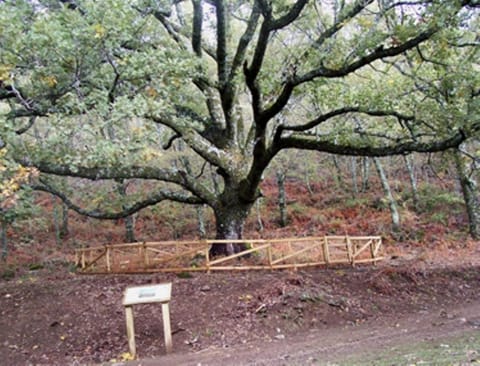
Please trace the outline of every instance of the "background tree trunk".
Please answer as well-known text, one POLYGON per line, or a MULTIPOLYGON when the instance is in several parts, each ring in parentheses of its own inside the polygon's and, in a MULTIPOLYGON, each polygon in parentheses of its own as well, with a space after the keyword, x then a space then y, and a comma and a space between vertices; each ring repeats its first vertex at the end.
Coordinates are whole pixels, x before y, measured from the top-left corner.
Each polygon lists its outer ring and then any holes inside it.
POLYGON ((397 205, 391 191, 390 186, 386 177, 382 166, 379 158, 375 157, 373 159, 377 171, 380 178, 383 190, 388 202, 391 215, 392 223, 392 228, 394 232, 399 231, 400 227, 400 217, 397 209, 397 205))
POLYGON ((260 206, 261 206, 260 202, 261 200, 260 198, 256 200, 255 204, 257 223, 257 229, 259 232, 263 232, 264 230, 263 219, 262 221, 260 206))
POLYGON ((276 174, 278 189, 278 200, 279 212, 280 216, 279 221, 280 226, 283 227, 287 226, 287 210, 286 201, 285 180, 286 176, 285 173, 281 170, 277 170, 276 174))
POLYGON ((362 160, 362 186, 361 188, 362 192, 366 192, 369 188, 369 181, 370 159, 367 157, 363 157, 362 160))
POLYGON ((469 232, 473 239, 480 239, 480 204, 478 194, 479 194, 477 184, 468 171, 468 169, 462 158, 460 151, 454 150, 453 155, 458 177, 462 190, 467 212, 469 223, 469 232))
POLYGON ((57 247, 60 247, 62 243, 62 238, 60 230, 61 225, 60 224, 59 210, 57 202, 56 196, 52 195, 51 198, 52 198, 53 216, 55 239, 57 247))
POLYGON ((410 155, 406 156, 404 156, 404 159, 408 173, 411 186, 412 190, 412 196, 413 204, 415 212, 419 212, 419 201, 417 185, 417 180, 415 174, 412 156, 410 155))
POLYGON ((7 222, 5 219, 1 219, 0 222, 1 227, 0 228, 0 234, 2 249, 2 254, 1 256, 4 261, 7 259, 8 253, 7 233, 7 222))
MULTIPOLYGON (((135 220, 134 215, 130 215, 126 217, 125 217, 124 221, 125 227, 125 241, 128 243, 132 243, 137 241, 135 235, 135 220)), ((126 183, 122 181, 118 183, 117 189, 119 193, 122 197, 126 197, 127 195, 127 183, 126 183)), ((125 205, 122 205, 122 208, 125 209, 125 205)))
POLYGON ((60 230, 60 235, 62 239, 66 237, 69 233, 69 211, 68 206, 64 203, 62 201, 62 220, 60 230))
POLYGON ((340 167, 339 161, 337 156, 336 155, 332 155, 332 159, 335 169, 336 174, 335 175, 335 180, 336 182, 339 187, 343 186, 343 182, 342 171, 340 167))
POLYGON ((353 197, 356 197, 358 194, 359 193, 357 181, 357 158, 354 156, 353 155, 350 159, 351 176, 352 180, 352 191, 353 197))
POLYGON ((310 172, 307 170, 305 173, 305 181, 306 187, 311 197, 312 195, 313 197, 314 191, 312 185, 311 187, 310 172))
POLYGON ((204 210, 203 206, 198 205, 197 207, 196 205, 196 212, 197 216, 198 228, 199 237, 202 239, 206 238, 206 228, 204 214, 204 210))
POLYGON ((130 215, 125 218, 125 231, 126 229, 125 236, 126 242, 132 243, 137 241, 135 235, 135 228, 134 230, 135 224, 135 220, 134 215, 130 215))

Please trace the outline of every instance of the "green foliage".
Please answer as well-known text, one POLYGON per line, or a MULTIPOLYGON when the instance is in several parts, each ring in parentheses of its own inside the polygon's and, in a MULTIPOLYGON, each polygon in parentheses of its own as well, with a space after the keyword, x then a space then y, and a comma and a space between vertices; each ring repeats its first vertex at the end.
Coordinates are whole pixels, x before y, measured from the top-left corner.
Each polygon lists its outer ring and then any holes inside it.
MULTIPOLYGON (((233 1, 202 2, 204 14, 198 14, 189 2, 137 0, 77 0, 74 8, 55 1, 11 1, 0 1, 0 98, 9 102, 0 105, 0 138, 18 159, 52 174, 121 180, 135 178, 163 182, 150 191, 175 189, 220 212, 239 209, 247 212, 259 196, 258 188, 265 170, 280 151, 295 148, 354 155, 385 155, 413 150, 431 151, 447 148, 452 136, 459 138, 477 133, 478 102, 471 95, 479 86, 476 39, 477 16, 461 10, 460 2, 440 1, 430 4, 399 2, 387 7, 384 1, 305 2, 305 7, 298 7, 301 2, 286 0, 254 3, 233 1), (199 15, 204 27, 200 35, 194 16, 199 15), (32 128, 22 129, 33 115, 36 119, 32 128)), ((112 200, 108 186, 91 199, 93 208, 114 209, 144 198, 147 194, 136 192, 124 200, 112 200)), ((188 199, 170 194, 169 198, 184 202, 188 199)))
POLYGON ((21 219, 29 216, 34 212, 36 208, 34 204, 30 189, 23 184, 28 182, 31 177, 38 174, 35 169, 26 168, 14 162, 8 154, 6 148, 0 150, 0 206, 1 220, 8 223, 12 223, 16 219, 21 219))
POLYGON ((448 223, 448 216, 446 212, 434 212, 431 217, 431 221, 435 223, 439 223, 445 225, 449 224, 448 223))
POLYGON ((419 193, 421 199, 421 203, 423 207, 426 212, 433 212, 437 210, 443 210, 447 209, 450 214, 463 210, 464 202, 462 197, 458 193, 454 192, 446 192, 434 186, 430 185, 425 185, 420 188, 419 193))
POLYGON ((72 11, 66 7, 58 9, 46 8, 26 2, 5 2, 0 5, 0 21, 3 27, 0 39, 0 75, 5 83, 13 85, 38 103, 35 107, 50 115, 47 125, 40 122, 39 129, 46 134, 41 146, 31 144, 25 145, 30 154, 73 166, 84 163, 88 166, 117 165, 129 160, 132 164, 158 157, 154 153, 142 149, 149 140, 157 142, 158 137, 151 133, 154 126, 144 127, 135 117, 148 113, 152 108, 157 112, 166 108, 180 98, 184 99, 193 94, 184 89, 185 82, 197 73, 198 62, 186 53, 172 50, 171 39, 152 25, 152 19, 138 12, 135 8, 116 1, 96 2, 92 0, 79 3, 84 12, 72 11), (115 129, 115 138, 104 139, 107 128, 115 129), (18 32, 17 23, 23 23, 24 32, 18 32), (32 68, 26 68, 22 65, 36 65, 32 68), (113 87, 117 76, 120 81, 113 87), (137 155, 131 153, 141 150, 137 155))
POLYGON ((348 208, 351 208, 360 207, 360 208, 368 206, 371 203, 369 198, 367 197, 357 197, 351 198, 353 197, 348 197, 344 202, 344 206, 348 208))
POLYGON ((7 267, 0 270, 0 278, 3 280, 9 280, 14 279, 16 274, 16 270, 15 266, 7 266, 7 267))
POLYGON ((189 279, 193 278, 193 275, 189 272, 179 272, 178 274, 177 272, 177 277, 183 279, 189 279))

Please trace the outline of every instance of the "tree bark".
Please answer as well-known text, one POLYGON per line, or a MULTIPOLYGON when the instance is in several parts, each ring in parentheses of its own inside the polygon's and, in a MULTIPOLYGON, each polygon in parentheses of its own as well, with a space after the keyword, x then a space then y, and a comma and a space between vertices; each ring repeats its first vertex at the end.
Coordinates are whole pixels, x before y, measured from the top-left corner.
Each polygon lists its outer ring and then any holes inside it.
POLYGON ((257 229, 259 232, 263 232, 264 231, 264 227, 261 215, 260 204, 260 199, 257 199, 255 203, 256 212, 257 224, 257 229))
POLYGON ((280 226, 283 227, 287 226, 287 211, 286 202, 285 181, 285 177, 286 179, 285 173, 281 170, 277 170, 276 175, 277 179, 278 191, 278 202, 280 218, 279 219, 280 226))
POLYGON ((388 202, 391 215, 392 223, 392 227, 393 231, 399 231, 400 227, 400 217, 397 209, 397 205, 391 191, 390 186, 387 179, 379 158, 375 157, 373 159, 377 171, 380 178, 383 190, 388 202))
POLYGON ((310 178, 310 174, 308 170, 305 173, 305 181, 306 187, 311 197, 312 195, 313 197, 314 192, 313 188, 311 184, 310 178))
POLYGON ((338 158, 336 155, 332 155, 332 158, 334 165, 336 173, 335 178, 338 187, 339 186, 343 186, 343 181, 342 172, 339 163, 338 158))
MULTIPOLYGON (((134 215, 130 215, 124 218, 125 222, 124 220, 125 228, 125 238, 126 242, 131 243, 136 242, 135 231, 135 220, 134 215)), ((118 183, 117 189, 119 193, 122 197, 126 197, 127 195, 127 184, 122 181, 118 183)), ((124 209, 127 207, 124 205, 122 205, 122 209, 124 209)))
POLYGON ((460 151, 454 150, 453 155, 458 177, 462 190, 467 212, 469 223, 469 232, 473 239, 480 239, 480 204, 478 196, 479 194, 477 184, 468 172, 468 169, 462 159, 460 151))
POLYGON ((351 167, 352 187, 353 198, 354 196, 355 198, 358 194, 359 193, 357 181, 357 157, 353 156, 350 159, 351 167))
POLYGON ((134 230, 135 224, 135 219, 134 215, 130 215, 125 218, 125 227, 126 231, 125 236, 126 242, 132 243, 137 241, 135 235, 135 228, 134 230))
POLYGON ((53 194, 52 197, 53 217, 53 218, 55 237, 57 247, 61 247, 62 241, 60 230, 59 215, 57 201, 56 197, 53 194))
POLYGON ((413 204, 415 212, 419 212, 419 199, 417 185, 417 180, 415 174, 413 162, 410 155, 408 156, 404 156, 404 158, 409 177, 412 190, 412 196, 413 204))
POLYGON ((198 229, 199 237, 202 239, 206 238, 206 228, 204 216, 204 210, 203 206, 198 205, 197 207, 196 205, 196 211, 198 223, 198 229))
POLYGON ((69 233, 69 215, 68 217, 69 210, 68 206, 64 203, 62 201, 62 221, 60 231, 60 236, 61 238, 65 238, 69 233))
POLYGON ((1 221, 0 219, 1 231, 0 235, 1 239, 2 250, 2 254, 1 256, 4 261, 7 259, 8 253, 7 233, 7 221, 3 219, 1 221))
MULTIPOLYGON (((237 240, 242 239, 244 224, 250 210, 252 204, 246 204, 231 202, 225 205, 217 206, 214 210, 216 225, 216 239, 222 240, 227 239, 237 240)), ((224 244, 213 244, 210 250, 210 255, 214 256, 223 255, 231 255, 246 249, 246 245, 243 243, 228 243, 224 244)))
POLYGON ((368 157, 363 157, 362 160, 362 189, 361 187, 362 192, 366 192, 369 188, 369 181, 370 165, 369 163, 370 161, 368 157))

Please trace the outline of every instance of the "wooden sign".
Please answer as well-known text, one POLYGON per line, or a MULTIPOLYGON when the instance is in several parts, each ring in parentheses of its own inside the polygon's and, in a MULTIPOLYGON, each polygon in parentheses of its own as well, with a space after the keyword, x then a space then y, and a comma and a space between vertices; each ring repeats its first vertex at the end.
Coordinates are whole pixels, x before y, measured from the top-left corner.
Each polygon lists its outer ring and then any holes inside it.
POLYGON ((161 303, 162 307, 162 314, 166 352, 169 353, 172 351, 172 344, 169 309, 169 302, 171 298, 171 283, 164 283, 166 284, 151 285, 147 286, 131 287, 126 289, 124 294, 123 303, 125 308, 127 335, 130 353, 135 359, 136 355, 135 334, 134 330, 133 309, 133 305, 149 303, 161 303))
POLYGON ((127 288, 125 292, 123 301, 123 305, 126 306, 145 303, 152 303, 159 302, 161 303, 170 301, 171 295, 171 283, 167 283, 163 284, 146 286, 134 287, 127 288))

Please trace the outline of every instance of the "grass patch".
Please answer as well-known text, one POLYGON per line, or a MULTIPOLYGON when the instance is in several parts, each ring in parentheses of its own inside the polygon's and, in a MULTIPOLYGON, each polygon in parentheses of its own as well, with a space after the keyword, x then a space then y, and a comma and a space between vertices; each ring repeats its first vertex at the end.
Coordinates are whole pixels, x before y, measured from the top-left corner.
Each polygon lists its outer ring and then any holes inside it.
POLYGON ((422 365, 449 366, 476 365, 480 365, 480 332, 476 331, 459 337, 433 341, 422 341, 411 344, 391 348, 387 351, 382 351, 376 355, 368 354, 367 355, 348 359, 339 363, 331 363, 327 365, 357 366, 370 365, 380 366, 401 365, 413 365, 418 366, 422 365))

